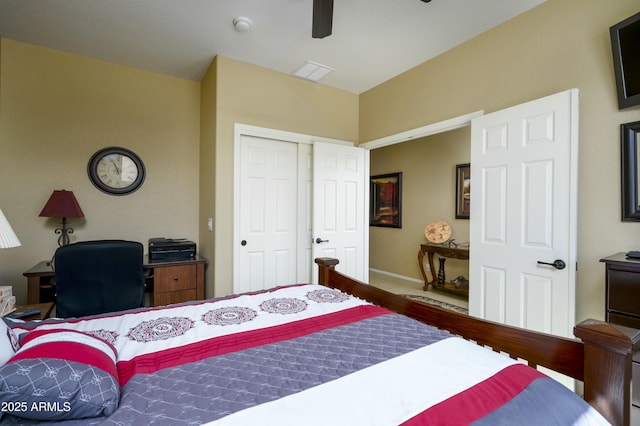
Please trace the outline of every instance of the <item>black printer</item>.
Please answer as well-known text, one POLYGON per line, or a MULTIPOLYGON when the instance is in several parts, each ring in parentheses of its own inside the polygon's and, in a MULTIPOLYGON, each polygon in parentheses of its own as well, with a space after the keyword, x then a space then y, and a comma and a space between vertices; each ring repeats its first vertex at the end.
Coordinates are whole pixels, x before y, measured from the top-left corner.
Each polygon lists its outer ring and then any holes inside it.
POLYGON ((163 261, 192 260, 196 258, 196 244, 192 241, 180 238, 181 239, 158 237, 160 238, 150 238, 148 242, 148 246, 149 262, 163 261))

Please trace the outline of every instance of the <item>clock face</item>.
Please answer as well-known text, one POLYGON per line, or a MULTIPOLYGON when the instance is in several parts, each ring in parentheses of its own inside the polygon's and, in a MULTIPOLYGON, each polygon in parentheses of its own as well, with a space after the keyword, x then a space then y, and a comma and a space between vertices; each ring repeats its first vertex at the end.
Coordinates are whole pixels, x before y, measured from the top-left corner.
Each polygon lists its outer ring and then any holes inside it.
POLYGON ((95 153, 91 158, 88 165, 88 171, 89 177, 92 182, 97 188, 106 193, 113 195, 121 195, 128 194, 135 191, 142 185, 145 175, 144 165, 138 156, 133 152, 123 148, 117 147, 109 147, 101 150, 95 153))

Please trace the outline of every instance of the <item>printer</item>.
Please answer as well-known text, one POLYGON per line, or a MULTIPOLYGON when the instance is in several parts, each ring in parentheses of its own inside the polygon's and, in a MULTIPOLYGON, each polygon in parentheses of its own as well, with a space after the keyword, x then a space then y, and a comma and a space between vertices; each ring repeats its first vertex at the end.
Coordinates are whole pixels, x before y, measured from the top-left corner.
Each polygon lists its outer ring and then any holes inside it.
POLYGON ((149 238, 148 245, 149 262, 185 260, 192 260, 196 258, 196 244, 192 241, 180 238, 170 238, 161 237, 157 238, 149 238))

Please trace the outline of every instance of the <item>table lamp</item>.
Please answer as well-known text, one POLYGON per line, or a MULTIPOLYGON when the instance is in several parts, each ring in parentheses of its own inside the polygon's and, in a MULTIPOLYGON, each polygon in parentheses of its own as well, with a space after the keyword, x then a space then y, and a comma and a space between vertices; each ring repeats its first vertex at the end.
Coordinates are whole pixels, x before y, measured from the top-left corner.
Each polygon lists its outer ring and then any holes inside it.
MULTIPOLYGON (((21 246, 21 243, 0 208, 0 249, 11 248, 21 246)), ((12 286, 0 286, 0 316, 3 316, 15 310, 15 296, 12 295, 12 286)))
POLYGON ((39 215, 41 217, 62 217, 62 228, 56 228, 55 233, 61 235, 58 239, 58 246, 68 245, 70 241, 69 234, 73 232, 73 228, 67 226, 66 219, 73 217, 84 217, 83 212, 79 205, 79 204, 72 191, 60 190, 54 190, 49 199, 42 210, 39 215))
POLYGON ((21 246, 21 242, 20 242, 8 221, 0 208, 0 249, 11 248, 21 246))

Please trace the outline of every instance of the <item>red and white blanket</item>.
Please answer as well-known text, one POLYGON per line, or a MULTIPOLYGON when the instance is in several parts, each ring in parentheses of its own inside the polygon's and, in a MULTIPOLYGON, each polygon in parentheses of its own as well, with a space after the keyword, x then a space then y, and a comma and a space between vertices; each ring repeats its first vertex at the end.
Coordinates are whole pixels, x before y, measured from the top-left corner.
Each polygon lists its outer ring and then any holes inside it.
MULTIPOLYGON (((13 323, 11 329, 23 341, 36 332, 51 335, 50 340, 63 330, 71 330, 95 337, 114 351, 119 395, 116 409, 107 416, 71 421, 86 424, 153 424, 161 419, 168 424, 256 425, 305 425, 488 424, 608 424, 601 416, 570 390, 535 370, 509 358, 408 318, 331 289, 313 285, 295 285, 262 292, 221 299, 79 319, 13 323)), ((20 424, 19 412, 6 417, 16 424, 20 424)), ((47 353, 35 352, 37 356, 48 357, 47 353)))

